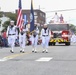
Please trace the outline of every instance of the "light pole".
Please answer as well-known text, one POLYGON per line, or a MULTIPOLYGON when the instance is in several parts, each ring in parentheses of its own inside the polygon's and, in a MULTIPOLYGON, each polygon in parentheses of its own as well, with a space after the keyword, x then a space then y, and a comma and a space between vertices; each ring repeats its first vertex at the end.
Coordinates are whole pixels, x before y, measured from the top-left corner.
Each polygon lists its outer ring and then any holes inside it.
POLYGON ((46 8, 41 8, 39 4, 39 11, 40 9, 44 9, 46 8))
POLYGON ((0 34, 1 36, 2 26, 2 20, 0 18, 0 34))

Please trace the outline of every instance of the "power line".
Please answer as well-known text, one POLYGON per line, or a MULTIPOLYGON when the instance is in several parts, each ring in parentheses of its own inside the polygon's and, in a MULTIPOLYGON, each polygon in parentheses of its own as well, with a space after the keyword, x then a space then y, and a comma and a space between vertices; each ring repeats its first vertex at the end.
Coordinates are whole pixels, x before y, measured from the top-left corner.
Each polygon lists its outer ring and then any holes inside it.
MULTIPOLYGON (((57 12, 67 11, 71 11, 76 10, 76 9, 67 9, 63 10, 59 10, 49 11, 44 12, 46 13, 57 12)), ((48 16, 48 17, 45 18, 47 19, 51 17, 52 16, 48 16)))
POLYGON ((50 11, 46 11, 45 13, 57 12, 67 11, 71 11, 76 10, 76 9, 66 9, 62 10, 58 10, 50 11))

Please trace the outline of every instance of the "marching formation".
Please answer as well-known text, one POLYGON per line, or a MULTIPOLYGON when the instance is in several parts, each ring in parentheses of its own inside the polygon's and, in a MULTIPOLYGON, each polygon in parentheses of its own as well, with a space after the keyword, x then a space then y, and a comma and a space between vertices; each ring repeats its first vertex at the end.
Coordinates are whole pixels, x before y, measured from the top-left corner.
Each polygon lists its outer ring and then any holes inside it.
MULTIPOLYGON (((52 34, 47 25, 48 24, 44 24, 42 28, 41 29, 40 31, 37 25, 33 25, 35 24, 34 21, 35 20, 34 17, 34 13, 32 0, 31 1, 31 5, 30 20, 30 27, 26 27, 28 26, 24 24, 23 16, 22 11, 21 0, 19 0, 19 6, 18 13, 17 17, 18 15, 17 20, 17 25, 14 25, 14 21, 10 21, 10 24, 7 28, 7 33, 6 33, 8 40, 8 47, 9 45, 11 49, 10 50, 11 53, 14 53, 15 42, 17 38, 18 39, 20 48, 20 52, 23 53, 25 52, 25 47, 27 43, 27 35, 29 32, 29 36, 28 36, 30 41, 31 41, 32 48, 32 52, 38 53, 37 52, 37 48, 39 37, 41 39, 41 43, 39 44, 41 44, 43 49, 42 52, 43 54, 44 52, 48 53, 48 48, 49 42, 51 38, 52 35, 50 34, 52 34)), ((62 14, 61 13, 60 18, 57 13, 57 11, 51 21, 51 23, 56 23, 61 22, 59 23, 64 23, 64 18, 62 14)), ((74 35, 71 40, 73 41, 73 39, 74 35)), ((66 33, 65 35, 67 35, 66 33)))
MULTIPOLYGON (((14 25, 14 21, 10 21, 10 24, 7 29, 8 44, 8 46, 10 46, 11 47, 10 52, 13 53, 14 53, 15 41, 18 37, 20 49, 21 54, 22 53, 26 52, 25 51, 25 47, 27 43, 26 44, 27 40, 27 33, 29 33, 29 39, 31 43, 32 47, 32 52, 37 53, 37 48, 39 37, 41 39, 41 43, 39 44, 41 44, 43 49, 42 52, 43 54, 44 52, 48 53, 48 48, 49 42, 51 38, 52 35, 50 34, 52 34, 47 25, 48 24, 44 24, 42 28, 41 29, 40 31, 39 28, 37 24, 35 24, 35 26, 33 21, 30 23, 32 23, 30 28, 31 28, 32 31, 31 32, 27 25, 24 24, 24 20, 23 23, 22 28, 21 28, 16 25, 14 25)), ((76 42, 76 37, 74 34, 72 35, 70 40, 72 41, 70 42, 76 42)), ((58 17, 57 13, 55 13, 54 20, 55 23, 58 22, 58 17)), ((63 22, 63 18, 61 14, 60 24, 61 23, 63 22)))
MULTIPOLYGON (((29 30, 27 26, 23 25, 23 28, 20 30, 15 24, 14 26, 14 21, 10 21, 10 24, 7 29, 8 45, 9 45, 11 49, 10 50, 11 53, 14 53, 15 41, 18 37, 19 39, 20 52, 23 53, 25 52, 26 40, 27 42, 26 37, 27 32, 29 32, 29 30)), ((38 44, 38 37, 39 39, 39 36, 42 41, 43 52, 42 50, 43 54, 44 52, 48 53, 48 44, 50 39, 51 33, 47 26, 47 24, 44 24, 42 29, 41 32, 39 32, 39 29, 37 25, 35 25, 34 30, 35 31, 30 32, 29 36, 30 34, 30 39, 29 39, 31 42, 32 48, 32 52, 38 53, 37 52, 37 48, 36 48, 38 44), (40 35, 38 34, 40 33, 40 35)))
MULTIPOLYGON (((27 25, 26 26, 23 22, 23 26, 21 30, 17 25, 14 25, 14 21, 10 21, 10 24, 7 28, 7 34, 6 32, 8 40, 8 45, 11 49, 10 50, 11 53, 14 53, 15 42, 17 38, 18 39, 20 48, 20 53, 24 53, 25 51, 25 47, 27 43, 27 33, 29 36, 29 41, 31 42, 32 48, 32 52, 37 53, 37 48, 39 37, 41 41, 40 45, 41 43, 43 50, 42 48, 42 53, 45 53, 43 52, 48 53, 48 48, 49 42, 51 38, 52 34, 51 33, 51 29, 50 31, 47 25, 48 24, 44 24, 42 28, 41 27, 41 31, 40 31, 38 26, 36 25, 38 24, 34 25, 33 23, 34 29, 31 33, 30 30, 27 25)), ((74 34, 72 35, 70 40, 72 41, 70 42, 76 42, 76 35, 74 34)), ((57 16, 57 13, 56 14, 57 16)))

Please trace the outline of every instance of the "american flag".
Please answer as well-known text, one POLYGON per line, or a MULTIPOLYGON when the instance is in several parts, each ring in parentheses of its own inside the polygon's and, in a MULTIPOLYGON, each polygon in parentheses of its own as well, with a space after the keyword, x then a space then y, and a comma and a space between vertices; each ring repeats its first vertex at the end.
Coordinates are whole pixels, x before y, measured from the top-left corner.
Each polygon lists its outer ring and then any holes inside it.
POLYGON ((19 0, 19 8, 17 14, 18 14, 17 19, 17 25, 21 31, 23 27, 23 20, 22 9, 21 0, 19 0))

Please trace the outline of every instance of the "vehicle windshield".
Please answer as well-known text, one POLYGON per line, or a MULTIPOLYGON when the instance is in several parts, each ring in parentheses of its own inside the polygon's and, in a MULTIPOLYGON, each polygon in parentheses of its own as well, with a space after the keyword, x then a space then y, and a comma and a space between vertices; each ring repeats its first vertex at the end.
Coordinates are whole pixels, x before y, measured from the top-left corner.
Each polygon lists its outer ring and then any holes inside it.
POLYGON ((69 30, 69 24, 49 24, 48 27, 51 31, 60 31, 65 30, 69 30))

